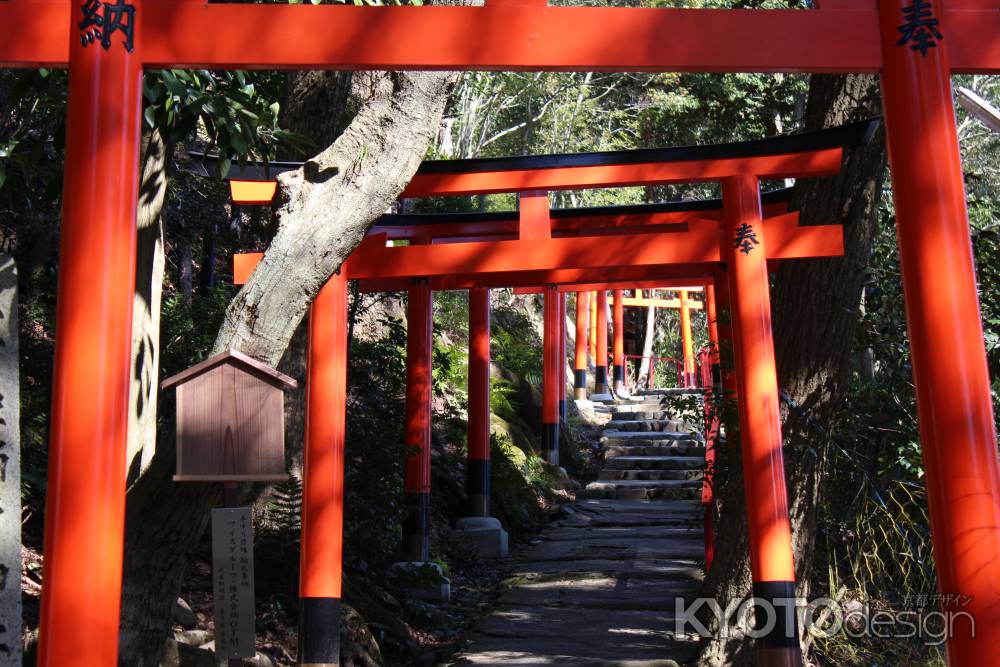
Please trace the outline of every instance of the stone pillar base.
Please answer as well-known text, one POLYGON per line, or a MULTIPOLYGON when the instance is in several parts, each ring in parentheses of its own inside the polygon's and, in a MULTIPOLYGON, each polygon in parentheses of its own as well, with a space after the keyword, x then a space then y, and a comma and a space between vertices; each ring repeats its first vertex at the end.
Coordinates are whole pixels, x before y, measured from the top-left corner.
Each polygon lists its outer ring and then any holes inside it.
POLYGON ((390 578, 395 579, 410 597, 417 599, 434 602, 447 602, 450 598, 450 582, 439 564, 429 561, 405 561, 392 564, 389 569, 390 578))
POLYGON ((508 533, 503 529, 499 520, 493 517, 467 517, 458 520, 453 535, 459 539, 463 545, 481 557, 486 558, 502 558, 508 555, 508 533))

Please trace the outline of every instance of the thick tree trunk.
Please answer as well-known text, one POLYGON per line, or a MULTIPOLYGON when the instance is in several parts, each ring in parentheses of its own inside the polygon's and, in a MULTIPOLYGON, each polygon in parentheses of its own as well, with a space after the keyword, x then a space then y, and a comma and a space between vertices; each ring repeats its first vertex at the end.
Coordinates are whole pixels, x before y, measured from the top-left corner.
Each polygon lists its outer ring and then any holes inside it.
MULTIPOLYGON (((258 269, 230 305, 214 346, 213 354, 231 346, 272 366, 278 364, 308 307, 321 287, 362 239, 374 220, 391 206, 415 172, 437 130, 449 90, 455 79, 451 72, 373 74, 370 96, 338 140, 298 170, 280 176, 278 230, 258 269)), ((170 625, 170 610, 178 593, 188 553, 206 527, 210 508, 219 502, 220 490, 214 485, 175 484, 171 480, 174 452, 172 437, 164 439, 148 471, 132 489, 128 503, 120 664, 132 667, 157 666, 170 625)))
MULTIPOLYGON (((881 131, 868 146, 848 152, 839 175, 798 183, 791 207, 800 211, 804 224, 843 224, 845 237, 845 256, 837 259, 810 259, 781 263, 772 296, 777 371, 780 389, 799 407, 784 412, 785 458, 799 595, 808 596, 821 482, 832 429, 857 355, 854 346, 865 267, 872 248, 877 209, 886 167, 884 139, 881 131)), ((706 581, 706 593, 716 598, 724 609, 730 601, 745 597, 750 589, 745 510, 738 441, 734 425, 729 427, 730 438, 722 459, 724 469, 717 478, 721 491, 722 516, 719 528, 720 539, 712 569, 706 581)), ((806 128, 817 129, 867 118, 879 113, 878 79, 865 75, 812 77, 806 128)), ((706 641, 698 663, 704 665, 744 665, 750 662, 750 641, 743 639, 715 639, 706 641)))
POLYGON ((652 360, 652 356, 655 339, 655 318, 656 308, 651 306, 646 309, 644 341, 642 351, 642 357, 640 367, 636 379, 637 388, 645 388, 649 383, 649 377, 654 371, 654 366, 652 360))
POLYGON ((160 307, 165 265, 162 213, 167 189, 167 175, 171 150, 158 130, 144 132, 141 156, 142 171, 137 219, 137 260, 132 333, 132 361, 127 448, 128 484, 134 483, 148 466, 156 450, 156 421, 159 380, 160 322, 160 307))

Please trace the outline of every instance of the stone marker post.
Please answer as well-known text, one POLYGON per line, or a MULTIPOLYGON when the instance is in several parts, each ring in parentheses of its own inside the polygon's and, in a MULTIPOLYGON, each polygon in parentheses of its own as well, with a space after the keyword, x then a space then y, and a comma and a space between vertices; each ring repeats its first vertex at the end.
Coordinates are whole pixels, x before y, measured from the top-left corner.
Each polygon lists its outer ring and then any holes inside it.
POLYGON ((13 259, 8 255, 0 255, 0 665, 20 666, 22 653, 21 636, 22 621, 21 586, 21 524, 18 337, 17 288, 17 272, 13 259))

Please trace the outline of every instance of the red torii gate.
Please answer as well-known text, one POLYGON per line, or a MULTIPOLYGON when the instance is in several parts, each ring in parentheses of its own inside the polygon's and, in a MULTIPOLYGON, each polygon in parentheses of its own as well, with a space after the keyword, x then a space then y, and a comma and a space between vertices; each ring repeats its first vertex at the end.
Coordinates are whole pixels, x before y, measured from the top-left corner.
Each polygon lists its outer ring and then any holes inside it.
MULTIPOLYGON (((585 212, 562 211, 564 234, 555 239, 546 190, 520 191, 520 210, 515 214, 485 214, 483 227, 516 215, 516 228, 486 236, 469 221, 483 214, 463 214, 443 224, 448 215, 384 216, 331 280, 358 279, 370 289, 409 289, 408 318, 406 443, 415 453, 407 458, 405 492, 412 511, 404 527, 403 556, 419 562, 428 558, 428 508, 430 480, 431 281, 446 278, 441 287, 478 289, 501 282, 516 285, 528 280, 544 282, 543 449, 549 462, 558 463, 562 361, 565 338, 564 291, 581 287, 565 284, 567 267, 577 267, 576 281, 594 280, 616 268, 642 269, 647 280, 665 265, 706 280, 720 264, 757 266, 732 284, 735 293, 759 309, 742 314, 748 331, 746 351, 737 356, 741 376, 754 375, 740 395, 744 456, 748 498, 761 509, 749 519, 756 597, 773 600, 794 598, 794 577, 786 504, 769 309, 767 270, 768 259, 841 255, 844 247, 840 226, 798 226, 798 213, 777 213, 764 219, 755 169, 782 170, 792 176, 829 174, 839 170, 843 147, 867 140, 876 124, 868 122, 827 131, 724 146, 424 163, 406 191, 428 196, 449 193, 475 194, 474 187, 489 187, 496 191, 516 191, 523 182, 557 188, 576 188, 581 166, 600 166, 601 173, 588 175, 588 185, 635 184, 666 178, 680 179, 701 173, 715 173, 756 205, 741 213, 732 191, 720 201, 595 209, 585 212), (393 247, 394 235, 410 239, 410 246, 393 247), (608 235, 609 220, 616 235, 608 235)), ((487 414, 470 420, 470 458, 483 464, 470 466, 470 492, 488 500, 488 462, 488 441, 477 445, 487 414)), ((794 618, 786 615, 763 643, 762 654, 793 661, 798 653, 797 639, 777 637, 794 618)), ((235 278, 244 281, 261 255, 237 257, 235 278)), ((303 567, 341 567, 318 552, 303 555, 303 567)), ((482 341, 483 318, 472 318, 483 306, 473 303, 470 314, 471 339, 482 341)), ((470 410, 488 405, 476 389, 470 387, 470 410)), ((488 369, 488 356, 477 355, 470 346, 470 362, 488 369)), ((305 486, 324 484, 305 469, 305 486)), ((302 590, 303 597, 319 598, 323 592, 302 590)), ((710 557, 712 533, 708 524, 706 552, 710 557)), ((304 506, 303 512, 322 512, 324 506, 304 506)), ((304 645, 300 653, 315 656, 313 649, 304 645)), ((313 307, 312 318, 329 317, 313 307)), ((328 618, 330 611, 315 611, 317 618, 328 618)), ((320 381, 310 373, 309 383, 320 381)))
MULTIPOLYGON (((486 7, 380 7, 205 4, 202 0, 133 0, 126 5, 135 11, 117 34, 89 43, 83 0, 7 0, 0 3, 0 25, 14 26, 0 46, 0 63, 20 67, 70 67, 70 80, 50 456, 50 485, 46 521, 46 584, 43 594, 39 664, 111 665, 117 654, 117 624, 109 620, 98 628, 78 600, 89 599, 88 610, 118 610, 120 591, 128 378, 142 68, 147 67, 330 69, 421 69, 876 72, 881 74, 907 313, 940 591, 973 597, 967 608, 977 619, 977 640, 954 638, 947 643, 949 661, 954 665, 1000 664, 1000 491, 1000 472, 950 84, 950 73, 1000 71, 1000 13, 988 0, 929 0, 920 4, 927 17, 918 27, 913 0, 823 0, 815 10, 734 10, 549 7, 538 1, 492 0, 486 7), (102 538, 91 550, 77 549, 96 533, 102 538)), ((742 195, 750 183, 737 176, 722 179, 726 192, 736 199, 731 217, 753 219, 760 202, 742 195)), ((737 298, 734 311, 749 316, 759 301, 745 309, 737 298)), ((737 357, 747 344, 743 334, 737 336, 737 357)), ((734 286, 746 274, 734 269, 734 286)))

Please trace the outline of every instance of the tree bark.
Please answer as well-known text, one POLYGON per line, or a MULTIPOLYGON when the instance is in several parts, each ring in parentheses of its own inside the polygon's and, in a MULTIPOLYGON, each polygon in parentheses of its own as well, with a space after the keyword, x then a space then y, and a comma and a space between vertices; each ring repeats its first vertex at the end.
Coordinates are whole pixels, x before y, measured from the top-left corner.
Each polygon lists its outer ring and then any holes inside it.
MULTIPOLYGON (((360 242, 375 219, 391 206, 414 174, 436 132, 454 75, 446 72, 390 73, 373 75, 370 96, 338 139, 297 171, 284 174, 279 178, 278 230, 260 265, 229 307, 211 354, 232 347, 276 367, 307 309, 321 287, 360 242)), ((173 437, 166 437, 146 474, 133 486, 128 502, 120 664, 132 667, 157 666, 170 626, 171 609, 184 573, 188 553, 205 530, 211 507, 219 502, 220 492, 216 485, 174 484, 171 479, 174 453, 173 437)))
POLYGON ((649 383, 649 377, 654 371, 654 365, 652 361, 652 356, 655 338, 655 307, 649 306, 646 310, 645 330, 641 364, 636 379, 637 389, 646 387, 649 383))
MULTIPOLYGON (((878 204, 886 169, 884 137, 881 130, 869 145, 846 152, 842 170, 838 175, 797 183, 791 207, 800 211, 803 224, 843 224, 846 250, 843 258, 784 261, 781 265, 771 294, 777 371, 780 390, 799 407, 783 410, 783 431, 786 470, 799 596, 808 596, 822 478, 833 427, 857 356, 854 344, 866 264, 872 249, 878 204)), ((730 601, 745 598, 750 590, 747 532, 739 446, 731 420, 719 477, 722 512, 715 561, 706 581, 706 594, 715 597, 724 609, 730 601)), ((806 125, 809 130, 833 126, 878 115, 880 106, 877 78, 867 75, 815 76, 811 80, 806 125)), ((698 665, 747 665, 751 662, 750 639, 717 637, 704 643, 698 665)))
POLYGON ((155 453, 160 341, 160 308, 165 265, 163 220, 162 215, 167 189, 167 172, 170 162, 171 150, 158 130, 144 132, 141 150, 142 171, 137 216, 137 260, 133 311, 129 421, 127 441, 127 484, 133 484, 149 465, 155 453))

